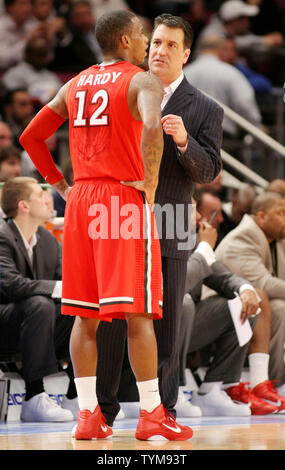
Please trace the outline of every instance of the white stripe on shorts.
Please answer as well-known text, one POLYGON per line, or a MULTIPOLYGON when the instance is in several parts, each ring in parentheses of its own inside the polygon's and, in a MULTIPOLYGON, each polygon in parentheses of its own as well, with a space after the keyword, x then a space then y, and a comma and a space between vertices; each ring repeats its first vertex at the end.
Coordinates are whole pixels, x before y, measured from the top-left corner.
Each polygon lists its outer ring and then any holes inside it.
POLYGON ((152 261, 151 244, 152 240, 151 239, 151 217, 150 208, 145 198, 145 208, 146 222, 145 224, 147 232, 145 235, 146 237, 147 261, 147 274, 146 272, 147 277, 146 281, 147 299, 147 313, 152 313, 152 308, 151 275, 152 261))
POLYGON ((132 297, 111 297, 109 298, 99 299, 100 306, 101 305, 107 304, 110 303, 124 303, 124 302, 128 303, 132 303, 134 302, 134 298, 132 297))
POLYGON ((61 302, 65 304, 72 304, 84 307, 92 307, 99 308, 99 304, 95 303, 82 301, 70 299, 62 299, 61 302))

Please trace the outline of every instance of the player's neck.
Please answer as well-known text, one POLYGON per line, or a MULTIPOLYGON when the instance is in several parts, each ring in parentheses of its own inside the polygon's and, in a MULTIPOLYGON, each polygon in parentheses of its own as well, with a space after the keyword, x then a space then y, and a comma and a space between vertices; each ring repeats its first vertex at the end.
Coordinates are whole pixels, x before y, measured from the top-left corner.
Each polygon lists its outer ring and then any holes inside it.
POLYGON ((101 61, 100 65, 110 65, 119 62, 127 60, 121 56, 117 55, 109 54, 110 55, 105 55, 102 62, 101 61))

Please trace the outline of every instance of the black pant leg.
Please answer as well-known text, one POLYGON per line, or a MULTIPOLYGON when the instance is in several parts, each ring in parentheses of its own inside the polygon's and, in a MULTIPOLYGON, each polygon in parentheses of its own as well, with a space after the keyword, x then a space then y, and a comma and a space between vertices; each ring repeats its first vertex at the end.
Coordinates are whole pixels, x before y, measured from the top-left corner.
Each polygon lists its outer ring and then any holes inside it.
POLYGON ((163 319, 154 321, 158 350, 158 367, 159 386, 162 403, 166 409, 175 415, 175 405, 178 397, 179 379, 179 344, 180 322, 184 293, 187 267, 187 261, 163 257, 162 258, 163 286, 163 319))
POLYGON ((26 382, 32 382, 58 371, 54 342, 54 332, 56 317, 56 310, 53 300, 43 296, 34 296, 19 302, 9 304, 4 308, 1 306, 0 314, 1 344, 0 348, 6 350, 11 342, 19 348, 23 367, 23 377, 26 382))
POLYGON ((61 314, 61 306, 60 302, 55 304, 56 312, 56 318, 54 336, 54 340, 57 360, 70 360, 70 338, 75 318, 74 316, 64 315, 61 314))
POLYGON ((101 322, 98 329, 97 334, 98 361, 97 370, 97 395, 99 404, 102 412, 107 420, 107 425, 112 425, 120 409, 120 406, 117 397, 121 376, 122 368, 124 357, 127 334, 127 325, 125 321, 121 320, 113 320, 112 323, 101 322))

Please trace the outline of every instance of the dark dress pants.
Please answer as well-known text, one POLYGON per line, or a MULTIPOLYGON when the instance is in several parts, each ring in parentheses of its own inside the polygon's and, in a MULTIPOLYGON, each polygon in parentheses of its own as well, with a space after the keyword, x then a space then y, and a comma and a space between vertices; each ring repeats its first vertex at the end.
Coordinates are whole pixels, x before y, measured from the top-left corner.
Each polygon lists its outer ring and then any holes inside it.
POLYGON ((19 352, 21 356, 22 366, 22 372, 25 382, 32 382, 58 371, 57 359, 69 358, 69 344, 70 334, 72 329, 74 318, 69 316, 64 316, 60 314, 60 303, 56 303, 51 299, 44 296, 33 296, 19 302, 11 303, 0 306, 0 352, 7 354, 19 352))
MULTIPOLYGON (((158 350, 158 374, 161 399, 165 408, 175 415, 174 407, 177 401, 179 382, 179 336, 181 311, 184 294, 187 266, 187 261, 162 257, 163 287, 163 319, 154 321, 158 350)), ((97 335, 98 356, 97 379, 97 392, 99 404, 108 424, 112 425, 114 420, 120 409, 117 396, 120 383, 124 357, 127 332, 126 322, 114 319, 112 323, 101 322, 97 335)))
MULTIPOLYGON (((212 346, 210 360, 204 381, 207 382, 219 382, 230 383, 239 382, 248 351, 248 343, 240 348, 234 326, 228 305, 227 299, 218 295, 213 296, 198 302, 194 304, 188 293, 184 298, 182 313, 181 330, 182 336, 181 347, 184 357, 180 362, 180 368, 185 364, 185 354, 194 352, 212 346), (187 331, 187 343, 185 340, 185 331, 187 331)), ((250 317, 249 321, 253 330, 257 320, 257 317, 250 317)), ((184 370, 180 369, 180 376, 184 378, 184 370)))

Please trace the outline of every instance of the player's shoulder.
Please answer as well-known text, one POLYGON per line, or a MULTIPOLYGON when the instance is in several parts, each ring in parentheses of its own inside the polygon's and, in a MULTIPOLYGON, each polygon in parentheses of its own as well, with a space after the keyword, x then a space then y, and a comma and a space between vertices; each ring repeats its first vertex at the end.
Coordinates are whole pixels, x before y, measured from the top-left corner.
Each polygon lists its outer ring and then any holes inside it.
POLYGON ((163 88, 161 82, 158 77, 157 77, 152 73, 148 71, 145 71, 141 70, 133 76, 132 81, 133 86, 135 86, 142 89, 147 89, 155 91, 163 91, 163 88))

